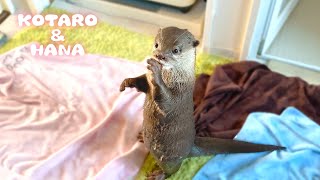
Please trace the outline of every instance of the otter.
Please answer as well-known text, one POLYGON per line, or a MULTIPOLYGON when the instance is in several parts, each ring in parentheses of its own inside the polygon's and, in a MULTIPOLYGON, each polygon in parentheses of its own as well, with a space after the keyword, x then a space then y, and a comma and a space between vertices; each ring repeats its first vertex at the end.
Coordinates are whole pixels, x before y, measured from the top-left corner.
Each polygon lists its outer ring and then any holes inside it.
POLYGON ((120 91, 124 91, 126 87, 135 88, 139 91, 146 94, 144 105, 143 120, 143 128, 142 133, 143 141, 160 168, 152 173, 148 175, 148 179, 163 179, 178 171, 184 159, 190 157, 220 153, 231 153, 254 152, 269 151, 283 149, 283 147, 268 145, 264 145, 232 140, 207 137, 196 137, 194 117, 193 114, 193 95, 195 80, 195 71, 196 49, 200 42, 186 29, 182 29, 175 27, 167 27, 162 29, 160 28, 155 38, 153 52, 153 56, 147 60, 149 72, 138 77, 125 79, 120 86, 120 91))

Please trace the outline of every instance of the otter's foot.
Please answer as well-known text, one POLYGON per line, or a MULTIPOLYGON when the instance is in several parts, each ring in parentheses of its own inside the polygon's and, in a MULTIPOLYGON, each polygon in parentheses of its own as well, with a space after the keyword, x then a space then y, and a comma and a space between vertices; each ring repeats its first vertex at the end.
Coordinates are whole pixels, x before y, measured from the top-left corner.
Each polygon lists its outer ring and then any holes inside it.
POLYGON ((157 61, 155 59, 151 58, 152 59, 148 59, 147 62, 149 65, 148 64, 147 69, 149 69, 152 73, 152 81, 151 81, 153 85, 158 86, 163 86, 164 84, 164 83, 161 76, 162 69, 162 65, 157 61))
POLYGON ((165 173, 161 170, 154 170, 154 171, 149 174, 148 174, 146 179, 149 180, 165 180, 165 173))
POLYGON ((138 142, 144 143, 143 134, 143 132, 141 130, 138 134, 137 139, 140 141, 138 142))

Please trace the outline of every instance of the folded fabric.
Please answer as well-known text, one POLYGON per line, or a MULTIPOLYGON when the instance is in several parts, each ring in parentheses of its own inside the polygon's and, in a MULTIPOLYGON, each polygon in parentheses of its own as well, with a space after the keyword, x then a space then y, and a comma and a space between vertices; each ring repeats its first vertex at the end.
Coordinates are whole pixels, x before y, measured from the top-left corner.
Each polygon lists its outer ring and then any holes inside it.
POLYGON ((300 110, 310 118, 320 125, 320 85, 310 85, 301 79, 294 77, 287 77, 278 73, 270 71, 266 66, 256 62, 242 61, 241 62, 233 63, 217 67, 211 77, 205 75, 198 77, 196 87, 198 88, 194 98, 196 103, 195 115, 197 136, 207 136, 224 138, 228 138, 232 139, 239 131, 248 115, 253 112, 270 112, 280 114, 286 107, 293 106, 300 110), (206 80, 207 84, 203 85, 206 80))
POLYGON ((219 154, 212 159, 195 175, 194 180, 215 179, 269 179, 279 179, 288 180, 296 179, 311 180, 320 179, 320 126, 306 116, 298 110, 292 107, 288 107, 280 116, 274 114, 266 113, 254 113, 250 114, 244 125, 235 139, 240 140, 257 143, 280 145, 286 147, 286 150, 276 151, 271 152, 231 154, 225 155, 219 154))
POLYGON ((25 45, 0 56, 0 171, 1 179, 129 179, 134 177, 140 168, 148 151, 143 144, 138 142, 136 137, 141 128, 144 95, 133 89, 129 89, 122 93, 119 92, 119 86, 123 79, 132 76, 137 76, 145 72, 145 68, 142 63, 134 63, 109 57, 93 55, 77 56, 32 56, 30 52, 30 45, 25 45))

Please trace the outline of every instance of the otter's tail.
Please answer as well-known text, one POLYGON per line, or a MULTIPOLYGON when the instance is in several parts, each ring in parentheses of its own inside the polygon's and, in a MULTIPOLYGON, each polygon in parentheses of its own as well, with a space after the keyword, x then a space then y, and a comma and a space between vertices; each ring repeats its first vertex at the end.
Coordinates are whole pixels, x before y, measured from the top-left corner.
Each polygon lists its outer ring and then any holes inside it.
POLYGON ((248 142, 229 139, 225 139, 206 137, 196 137, 195 141, 195 145, 192 149, 190 156, 192 157, 206 155, 220 154, 237 153, 247 153, 258 152, 269 151, 280 150, 287 149, 284 147, 271 145, 267 145, 251 143, 248 142))

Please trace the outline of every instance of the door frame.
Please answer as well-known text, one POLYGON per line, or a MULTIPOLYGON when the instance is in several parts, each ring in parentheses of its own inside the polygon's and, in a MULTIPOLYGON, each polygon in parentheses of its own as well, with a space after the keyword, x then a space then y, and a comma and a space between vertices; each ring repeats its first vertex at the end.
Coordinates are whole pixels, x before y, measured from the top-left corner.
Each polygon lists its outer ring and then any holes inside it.
POLYGON ((251 11, 249 17, 247 29, 242 47, 241 53, 240 56, 240 60, 252 60, 257 61, 261 63, 266 63, 266 60, 258 57, 258 53, 260 45, 263 35, 267 20, 270 8, 271 8, 271 1, 267 0, 253 0, 251 11))
POLYGON ((270 15, 272 8, 274 0, 253 0, 253 1, 246 34, 245 35, 245 39, 243 43, 242 50, 240 56, 240 60, 252 60, 260 62, 265 64, 272 60, 278 61, 308 69, 315 71, 320 71, 320 67, 304 63, 281 57, 269 55, 262 55, 264 56, 258 55, 261 53, 262 49, 263 40, 265 35, 266 29, 268 28, 271 16, 270 15))
POLYGON ((264 42, 260 52, 258 53, 265 55, 278 34, 284 25, 287 20, 289 16, 296 6, 298 4, 299 0, 289 0, 289 1, 283 9, 282 8, 282 3, 286 1, 284 0, 273 0, 271 6, 273 11, 269 11, 268 27, 265 30, 263 37, 264 42), (283 12, 280 11, 283 10, 283 12))

